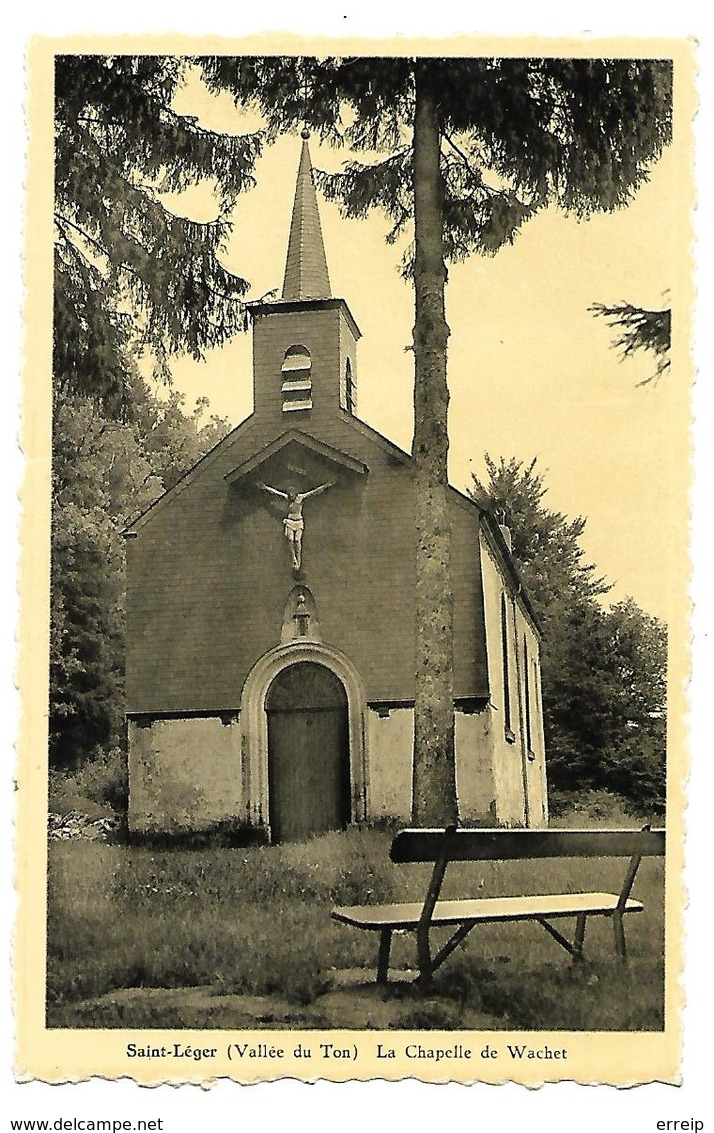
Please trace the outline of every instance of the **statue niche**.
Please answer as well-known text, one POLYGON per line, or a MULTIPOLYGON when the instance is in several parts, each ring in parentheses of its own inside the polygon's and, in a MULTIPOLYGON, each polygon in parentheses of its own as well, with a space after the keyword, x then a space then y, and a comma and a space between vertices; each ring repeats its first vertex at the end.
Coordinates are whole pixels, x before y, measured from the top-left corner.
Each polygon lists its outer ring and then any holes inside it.
POLYGON ((281 644, 287 644, 294 641, 304 641, 321 642, 321 635, 317 607, 314 597, 309 587, 304 584, 297 584, 290 591, 284 610, 281 633, 281 644))

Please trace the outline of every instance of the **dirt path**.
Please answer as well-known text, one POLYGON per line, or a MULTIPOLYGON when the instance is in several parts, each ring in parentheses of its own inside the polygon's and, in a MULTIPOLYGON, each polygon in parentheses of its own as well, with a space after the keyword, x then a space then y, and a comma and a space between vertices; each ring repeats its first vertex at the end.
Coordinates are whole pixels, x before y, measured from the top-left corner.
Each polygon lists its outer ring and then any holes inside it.
POLYGON ((394 972, 394 981, 386 987, 375 984, 373 970, 352 969, 335 972, 330 989, 308 1005, 298 1005, 278 996, 257 996, 226 993, 223 988, 197 987, 169 989, 157 988, 137 988, 119 989, 100 997, 65 1007, 51 1025, 97 1028, 252 1029, 315 1029, 380 1030, 403 1029, 454 1029, 481 1030, 494 1028, 494 1019, 483 1013, 419 993, 411 981, 415 973, 394 972))

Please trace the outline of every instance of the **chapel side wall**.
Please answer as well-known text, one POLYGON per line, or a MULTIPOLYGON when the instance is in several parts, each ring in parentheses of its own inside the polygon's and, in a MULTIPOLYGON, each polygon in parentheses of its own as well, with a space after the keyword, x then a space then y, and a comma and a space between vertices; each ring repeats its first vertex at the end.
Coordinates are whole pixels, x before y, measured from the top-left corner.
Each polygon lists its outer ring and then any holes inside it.
POLYGON ((538 746, 537 751, 542 755, 539 759, 539 787, 542 804, 543 820, 543 825, 547 827, 549 820, 549 808, 547 770, 547 754, 545 742, 542 685, 542 673, 539 660, 535 670, 534 681, 536 708, 534 725, 538 746))
POLYGON ((241 789, 241 746, 239 721, 222 722, 220 718, 190 718, 129 722, 129 828, 134 834, 175 833, 214 828, 222 823, 240 824, 245 809, 241 789))
POLYGON ((484 623, 483 590, 479 546, 480 514, 476 507, 466 502, 455 492, 449 492, 451 527, 451 561, 454 610, 454 698, 486 697, 489 685, 484 623))
POLYGON ((547 825, 548 817, 546 763, 540 677, 540 653, 538 639, 522 609, 516 605, 516 627, 518 650, 521 712, 522 718, 521 728, 526 755, 526 777, 528 796, 529 824, 534 827, 547 825))
POLYGON ((546 768, 540 677, 540 645, 538 636, 526 611, 521 597, 503 574, 488 540, 482 531, 481 541, 486 613, 486 634, 490 671, 492 675, 490 701, 493 723, 493 764, 496 789, 496 812, 498 824, 544 826, 548 821, 546 768), (506 730, 501 629, 501 594, 505 594, 507 620, 511 733, 506 730))
POLYGON ((495 818, 498 825, 515 826, 524 824, 525 812, 522 752, 520 741, 516 731, 520 725, 515 692, 517 685, 514 655, 515 637, 511 621, 511 647, 509 651, 509 669, 511 700, 511 724, 513 731, 513 740, 507 738, 506 729, 501 632, 501 594, 507 591, 501 570, 483 532, 481 538, 483 584, 486 638, 490 679, 490 692, 488 710, 490 721, 492 776, 494 787, 495 818))

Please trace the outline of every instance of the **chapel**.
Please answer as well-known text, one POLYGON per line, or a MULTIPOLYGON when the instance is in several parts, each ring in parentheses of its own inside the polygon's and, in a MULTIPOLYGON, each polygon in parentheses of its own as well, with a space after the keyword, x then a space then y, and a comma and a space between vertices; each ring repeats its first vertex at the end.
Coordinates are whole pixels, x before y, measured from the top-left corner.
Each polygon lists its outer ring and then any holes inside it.
MULTIPOLYGON (((127 644, 126 683, 130 789, 129 824, 134 835, 246 828, 273 842, 296 841, 356 823, 392 817, 408 820, 411 811, 414 684, 414 490, 410 456, 359 418, 358 410, 358 325, 345 299, 332 296, 308 144, 303 134, 281 299, 252 303, 254 411, 127 529, 127 644)), ((486 825, 543 826, 548 820, 539 659, 540 631, 509 550, 509 538, 486 500, 477 502, 450 486, 455 631, 454 688, 457 793, 461 821, 486 825)))

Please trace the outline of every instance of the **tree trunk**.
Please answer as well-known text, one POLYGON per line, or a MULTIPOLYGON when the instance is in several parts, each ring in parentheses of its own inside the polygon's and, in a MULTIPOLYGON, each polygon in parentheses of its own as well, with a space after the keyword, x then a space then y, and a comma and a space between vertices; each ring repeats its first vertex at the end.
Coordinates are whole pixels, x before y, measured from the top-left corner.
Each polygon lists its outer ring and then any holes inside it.
POLYGON ((436 91, 430 81, 430 61, 418 60, 415 67, 416 99, 414 126, 415 279, 415 322, 413 335, 415 361, 413 458, 415 482, 416 556, 416 664, 412 820, 417 825, 444 825, 457 820, 453 693, 453 603, 451 574, 447 463, 448 456, 446 359, 449 330, 445 317, 445 268, 443 250, 443 184, 440 169, 440 134, 436 91))

